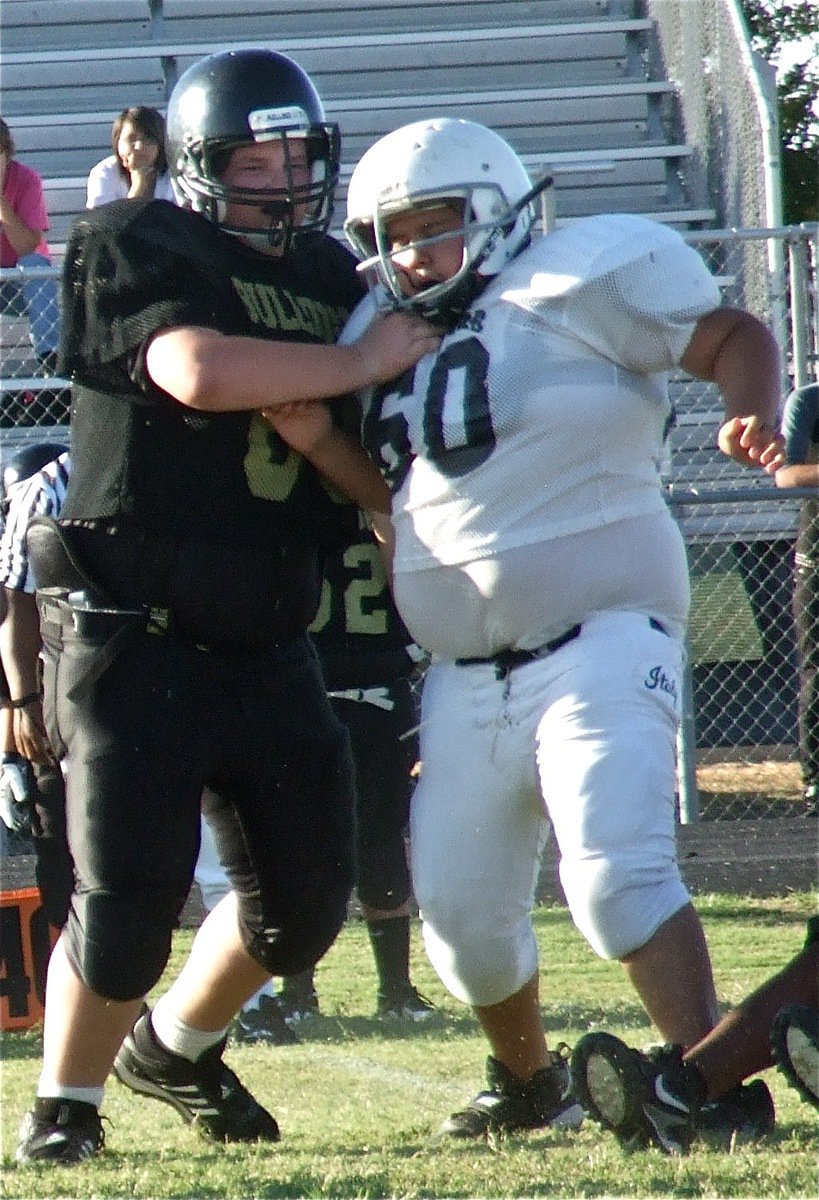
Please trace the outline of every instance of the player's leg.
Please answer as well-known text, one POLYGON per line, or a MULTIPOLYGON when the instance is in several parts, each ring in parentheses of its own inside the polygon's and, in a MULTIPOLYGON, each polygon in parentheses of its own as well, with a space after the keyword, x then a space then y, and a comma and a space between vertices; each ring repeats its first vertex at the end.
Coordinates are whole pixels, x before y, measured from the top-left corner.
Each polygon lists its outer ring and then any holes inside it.
POLYGON ((566 1065, 548 1049, 539 1009, 537 985, 538 956, 531 916, 544 824, 532 763, 533 721, 527 704, 519 714, 491 666, 477 668, 435 663, 428 671, 424 686, 421 737, 422 773, 412 801, 410 842, 413 879, 422 919, 425 944, 434 968, 453 995, 471 1005, 487 1037, 491 1051, 487 1064, 487 1086, 471 1104, 445 1121, 441 1133, 457 1137, 478 1137, 494 1129, 521 1129, 560 1123, 579 1124, 583 1113, 569 1097, 566 1065))
MULTIPOLYGON (((231 1032, 233 1039, 240 1042, 264 1042, 270 1044, 293 1044, 299 1041, 296 1034, 288 1027, 273 979, 267 979, 261 986, 240 1008, 231 1032)), ((203 791, 200 847, 195 869, 195 878, 205 910, 209 913, 231 891, 231 885, 220 858, 211 823, 221 801, 210 788, 203 791)))
POLYGON ((74 881, 74 868, 67 840, 65 806, 65 784, 59 766, 51 763, 35 766, 37 789, 33 838, 36 859, 35 866, 36 877, 48 921, 54 928, 61 929, 67 918, 74 881))
POLYGON ((771 1029, 778 1014, 789 1005, 795 1005, 819 1012, 819 919, 814 918, 810 924, 805 947, 778 973, 764 983, 736 1007, 723 1016, 713 1030, 686 1054, 686 1061, 697 1067, 704 1081, 707 1099, 718 1097, 750 1076, 773 1065, 775 1056, 771 1041, 771 1029))
POLYGON ((637 615, 618 612, 586 621, 581 636, 564 649, 563 693, 547 710, 539 728, 538 755, 542 784, 561 854, 561 878, 574 921, 600 956, 622 961, 646 1008, 666 1041, 691 1045, 716 1022, 717 1006, 707 946, 677 864, 675 836, 675 760, 681 665, 680 645, 637 615))
POLYGON ((408 679, 399 679, 388 688, 392 709, 340 699, 334 702, 337 713, 349 728, 356 775, 357 891, 370 940, 378 979, 377 1012, 387 1018, 423 1021, 433 1014, 433 1006, 416 991, 410 978, 410 906, 411 882, 407 856, 406 837, 413 784, 412 771, 418 756, 417 736, 405 736, 417 723, 417 712, 408 679))
MULTIPOLYGON (((561 853, 561 878, 575 922, 601 957, 621 960, 648 1013, 667 1042, 678 1044, 670 1054, 643 1056, 606 1034, 588 1034, 575 1048, 571 1067, 576 1090, 588 1111, 630 1147, 654 1142, 669 1151, 687 1148, 705 1098, 692 1070, 683 1065, 681 1049, 699 1040, 717 1021, 717 1005, 706 941, 678 869, 674 832, 674 772, 680 661, 679 645, 640 616, 622 613, 591 619, 566 654, 577 662, 563 675, 564 699, 550 708, 541 724, 539 754, 546 795, 561 853), (673 1077, 677 1090, 670 1099, 656 1084, 673 1077)), ((755 1133, 771 1127, 772 1111, 769 1094, 762 1084, 764 1095, 750 1088, 707 1114, 714 1135, 725 1138, 747 1127, 755 1133)))
POLYGON ((61 629, 43 624, 46 649, 45 712, 50 742, 60 757, 71 756, 66 789, 67 832, 78 880, 67 924, 50 958, 45 1019, 43 1063, 35 1109, 25 1120, 17 1157, 74 1162, 100 1150, 103 1141, 97 1113, 113 1058, 147 991, 159 978, 169 955, 172 931, 190 885, 197 844, 198 808, 194 764, 185 756, 188 715, 178 698, 157 695, 152 683, 154 670, 169 678, 166 640, 143 635, 124 648, 95 683, 84 688, 80 699, 68 700, 68 693, 83 682, 100 651, 100 640, 81 638, 70 625, 61 629))
POLYGON ((702 924, 692 904, 687 903, 664 922, 646 943, 620 960, 646 1011, 666 1041, 690 1047, 717 1021, 718 1011, 709 953, 702 924))
POLYGON ((267 977, 297 972, 315 962, 331 944, 343 924, 352 878, 352 769, 347 734, 331 712, 315 657, 305 638, 281 650, 213 661, 208 686, 199 688, 203 725, 210 733, 207 776, 221 803, 212 815, 220 853, 233 888, 203 922, 183 970, 150 1017, 141 1019, 117 1056, 117 1075, 129 1086, 173 1106, 205 1136, 224 1141, 278 1140, 278 1125, 221 1061, 230 1019, 267 977))

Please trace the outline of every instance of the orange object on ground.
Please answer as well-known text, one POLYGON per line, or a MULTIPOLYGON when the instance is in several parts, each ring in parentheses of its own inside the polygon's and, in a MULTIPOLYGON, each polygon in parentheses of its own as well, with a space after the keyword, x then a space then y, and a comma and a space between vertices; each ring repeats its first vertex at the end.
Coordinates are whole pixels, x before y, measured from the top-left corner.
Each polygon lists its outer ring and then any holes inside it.
POLYGON ((0 892, 0 1030, 9 1031, 28 1029, 43 1018, 46 971, 51 950, 60 933, 47 922, 38 887, 27 887, 22 889, 0 892))

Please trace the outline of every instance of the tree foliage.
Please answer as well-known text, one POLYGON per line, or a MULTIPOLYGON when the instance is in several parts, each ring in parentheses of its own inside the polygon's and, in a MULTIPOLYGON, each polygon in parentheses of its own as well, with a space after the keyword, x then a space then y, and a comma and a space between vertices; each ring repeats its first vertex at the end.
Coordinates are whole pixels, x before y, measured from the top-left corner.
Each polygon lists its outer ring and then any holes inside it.
MULTIPOLYGON (((777 87, 782 159, 784 216, 787 224, 819 219, 819 117, 814 108, 819 94, 819 55, 809 55, 806 62, 796 62, 779 75, 777 87)), ((754 48, 773 63, 777 62, 783 46, 806 37, 819 38, 819 22, 815 0, 741 0, 754 48)))

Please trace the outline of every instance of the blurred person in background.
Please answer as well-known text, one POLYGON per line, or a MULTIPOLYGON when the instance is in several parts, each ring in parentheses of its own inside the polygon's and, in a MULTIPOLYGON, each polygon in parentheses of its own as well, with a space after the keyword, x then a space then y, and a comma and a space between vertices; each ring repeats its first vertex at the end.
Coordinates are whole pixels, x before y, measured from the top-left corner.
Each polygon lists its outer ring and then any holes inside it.
POLYGON ((776 473, 776 483, 781 488, 815 488, 816 496, 802 499, 799 526, 795 551, 793 605, 799 653, 799 748, 804 794, 811 816, 819 814, 819 382, 792 390, 786 401, 782 424, 787 461, 776 473))
POLYGON ((130 198, 175 200, 165 149, 165 123, 162 114, 154 108, 146 106, 133 106, 123 110, 114 120, 111 138, 113 153, 96 164, 88 175, 86 208, 91 209, 115 200, 130 198))
POLYGON ((49 277, 30 278, 26 269, 48 268, 52 265, 50 251, 45 236, 49 223, 42 178, 39 172, 17 160, 14 139, 7 123, 0 116, 0 268, 18 268, 22 279, 3 279, 0 285, 0 314, 28 317, 30 337, 37 360, 47 374, 56 374, 60 329, 57 280, 49 277))

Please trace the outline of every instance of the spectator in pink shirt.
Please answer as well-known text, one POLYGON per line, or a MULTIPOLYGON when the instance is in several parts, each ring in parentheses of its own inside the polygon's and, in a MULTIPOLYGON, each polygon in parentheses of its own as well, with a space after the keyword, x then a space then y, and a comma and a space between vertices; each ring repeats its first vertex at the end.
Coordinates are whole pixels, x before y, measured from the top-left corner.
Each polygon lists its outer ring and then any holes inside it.
POLYGON ((51 263, 49 248, 44 236, 49 224, 41 177, 35 170, 16 160, 14 140, 6 122, 0 117, 0 268, 18 268, 21 280, 4 278, 0 284, 0 313, 28 316, 30 335, 37 359, 49 373, 56 373, 59 338, 59 316, 57 283, 53 277, 30 277, 27 272, 32 268, 49 267, 51 263))

